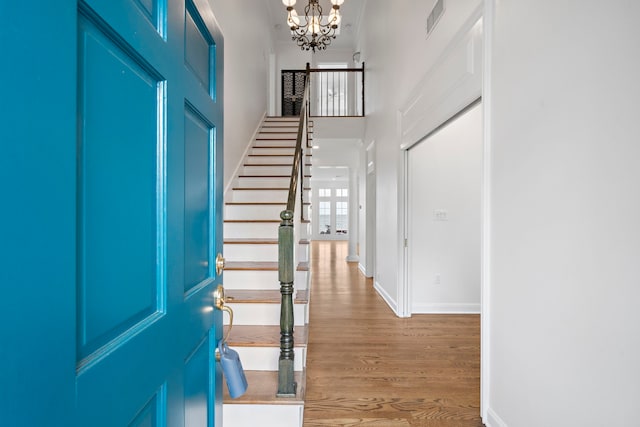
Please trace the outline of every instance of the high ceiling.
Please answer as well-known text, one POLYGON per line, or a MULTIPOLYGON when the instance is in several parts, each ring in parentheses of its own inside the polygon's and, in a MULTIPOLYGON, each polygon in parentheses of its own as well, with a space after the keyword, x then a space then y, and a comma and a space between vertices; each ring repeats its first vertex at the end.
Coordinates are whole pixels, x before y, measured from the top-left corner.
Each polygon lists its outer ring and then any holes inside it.
MULTIPOLYGON (((345 0, 343 4, 340 8, 340 12, 342 16, 342 21, 339 29, 340 33, 336 39, 332 40, 331 47, 350 49, 355 49, 356 40, 364 7, 364 0, 345 0)), ((281 0, 261 0, 266 2, 270 22, 274 37, 275 43, 287 42, 294 43, 291 39, 290 31, 286 23, 287 13, 286 9, 281 0)), ((309 0, 298 0, 295 7, 299 15, 304 15, 304 8, 307 4, 309 0)), ((331 9, 331 4, 329 0, 319 0, 324 14, 328 14, 331 9)))

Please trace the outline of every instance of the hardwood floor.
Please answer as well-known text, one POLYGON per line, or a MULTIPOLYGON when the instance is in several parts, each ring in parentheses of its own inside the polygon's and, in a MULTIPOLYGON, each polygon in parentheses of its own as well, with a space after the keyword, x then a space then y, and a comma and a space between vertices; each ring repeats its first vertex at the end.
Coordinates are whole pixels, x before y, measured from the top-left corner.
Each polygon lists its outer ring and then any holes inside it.
POLYGON ((312 242, 312 280, 304 426, 368 426, 482 427, 479 412, 480 372, 480 320, 478 315, 416 315, 408 319, 397 318, 373 288, 371 279, 365 279, 355 263, 346 263, 347 242, 317 242, 312 242))

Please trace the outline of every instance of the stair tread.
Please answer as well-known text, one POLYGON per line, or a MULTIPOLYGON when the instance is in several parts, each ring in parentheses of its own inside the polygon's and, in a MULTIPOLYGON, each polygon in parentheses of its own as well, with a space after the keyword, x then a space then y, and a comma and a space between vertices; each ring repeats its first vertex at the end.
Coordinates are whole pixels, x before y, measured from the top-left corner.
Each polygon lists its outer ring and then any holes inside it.
MULTIPOLYGON (((250 154, 247 156, 252 157, 285 157, 289 158, 294 157, 294 154, 250 154)), ((254 147, 257 148, 263 148, 261 147, 254 147)), ((284 147, 287 148, 289 147, 284 147)))
POLYGON ((241 178, 290 178, 290 175, 254 175, 256 174, 250 175, 246 175, 242 174, 238 176, 241 178))
MULTIPOLYGON (((299 126, 299 120, 298 122, 294 121, 280 121, 268 120, 263 122, 263 124, 260 128, 298 128, 299 126)), ((308 127, 313 127, 313 124, 310 120, 308 123, 308 127)))
MULTIPOLYGON (((280 325, 239 325, 233 327, 228 339, 228 345, 237 347, 280 347, 280 325)), ((306 347, 308 340, 308 330, 306 326, 294 326, 294 347, 306 347)), ((225 324, 225 335, 229 327, 225 324)))
POLYGON ((263 270, 278 271, 278 262, 258 261, 227 261, 225 265, 225 271, 232 270, 263 270))
MULTIPOLYGON (((249 270, 258 271, 262 270, 271 271, 278 271, 278 261, 226 261, 225 266, 225 271, 239 271, 243 270, 245 271, 249 270)), ((309 262, 300 262, 297 267, 297 271, 309 271, 309 262)))
MULTIPOLYGON (((298 132, 294 131, 260 131, 259 134, 295 134, 298 132)), ((294 128, 296 127, 291 127, 294 128)))
MULTIPOLYGON (((287 191, 290 189, 287 187, 235 187, 231 189, 234 190, 249 190, 253 191, 258 190, 265 190, 270 191, 268 190, 275 191, 287 191)), ((311 190, 311 188, 305 186, 304 190, 311 190)))
POLYGON ((242 220, 226 219, 225 218, 224 223, 278 223, 282 222, 278 219, 273 220, 267 219, 248 219, 242 220))
POLYGON ((290 163, 284 163, 286 164, 281 163, 275 164, 277 163, 246 163, 242 166, 249 167, 287 167, 287 166, 291 167, 293 165, 290 163))
MULTIPOLYGON (((288 140, 286 144, 275 145, 265 145, 268 144, 263 142, 264 145, 254 145, 250 148, 255 149, 280 149, 295 150, 296 146, 296 141, 290 142, 288 140)), ((248 155, 254 155, 258 155, 253 153, 248 155)))
POLYGON ((286 205, 287 203, 286 201, 282 202, 275 201, 273 202, 255 202, 251 201, 249 202, 225 202, 225 205, 277 205, 286 205))
MULTIPOLYGON (((297 396, 294 398, 280 398, 276 397, 277 386, 278 382, 278 371, 245 371, 245 375, 247 379, 248 385, 247 391, 242 397, 235 399, 230 398, 226 384, 223 387, 223 402, 226 404, 275 404, 282 405, 291 404, 300 405, 304 404, 305 385, 305 372, 295 371, 295 379, 298 384, 297 389, 297 396)), ((259 424, 258 420, 255 421, 259 424)))
MULTIPOLYGON (((281 304, 281 294, 279 290, 253 290, 231 289, 226 291, 225 297, 227 303, 244 303, 281 304)), ((298 290, 295 295, 294 304, 306 304, 308 301, 308 293, 304 290, 298 290)))
POLYGON ((225 238, 223 242, 225 244, 278 244, 278 238, 225 238))

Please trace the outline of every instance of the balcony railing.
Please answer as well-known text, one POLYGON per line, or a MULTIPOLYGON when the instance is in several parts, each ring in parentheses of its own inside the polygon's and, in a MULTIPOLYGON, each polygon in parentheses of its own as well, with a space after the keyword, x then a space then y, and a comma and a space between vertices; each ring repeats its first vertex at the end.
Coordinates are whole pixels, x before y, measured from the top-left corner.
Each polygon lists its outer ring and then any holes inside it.
POLYGON ((361 68, 319 68, 311 69, 307 63, 307 69, 310 86, 309 99, 310 117, 363 117, 365 110, 365 75, 363 63, 361 68))

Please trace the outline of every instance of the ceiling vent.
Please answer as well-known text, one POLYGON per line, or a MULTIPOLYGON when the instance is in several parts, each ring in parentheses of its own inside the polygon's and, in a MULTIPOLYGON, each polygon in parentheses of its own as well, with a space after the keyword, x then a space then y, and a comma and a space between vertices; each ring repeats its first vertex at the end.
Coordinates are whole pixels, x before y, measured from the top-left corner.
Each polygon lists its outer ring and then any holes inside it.
POLYGON ((428 37, 434 29, 439 21, 445 10, 444 0, 437 0, 433 7, 433 8, 427 19, 427 23, 426 28, 428 37))

